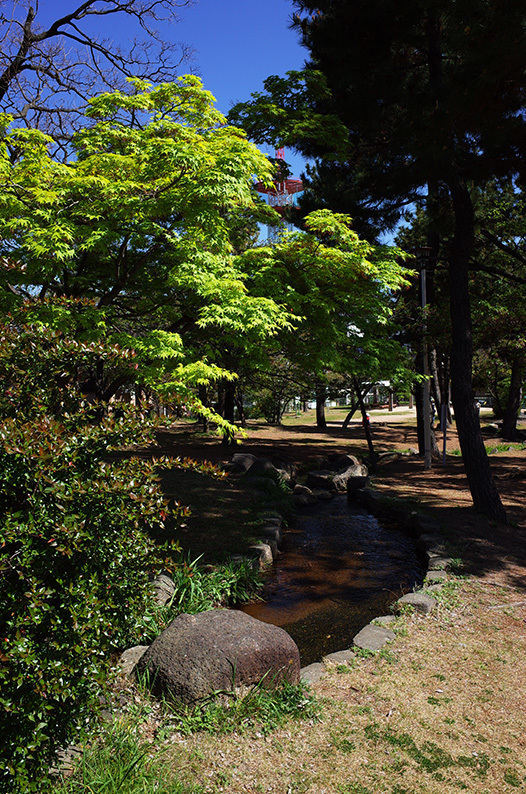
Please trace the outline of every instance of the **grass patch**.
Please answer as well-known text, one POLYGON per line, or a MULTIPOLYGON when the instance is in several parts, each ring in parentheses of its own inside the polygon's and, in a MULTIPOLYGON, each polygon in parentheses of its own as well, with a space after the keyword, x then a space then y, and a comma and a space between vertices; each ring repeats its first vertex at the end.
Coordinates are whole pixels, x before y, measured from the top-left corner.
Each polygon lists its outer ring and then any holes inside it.
POLYGON ((274 689, 267 687, 264 679, 241 695, 235 691, 216 693, 193 706, 171 701, 165 704, 170 714, 170 722, 175 729, 186 736, 201 732, 221 735, 235 733, 244 733, 249 730, 257 730, 266 735, 281 726, 287 719, 319 719, 321 711, 321 706, 305 683, 294 684, 284 681, 274 689))
POLYGON ((504 779, 507 784, 511 786, 516 788, 521 787, 524 781, 524 778, 522 779, 518 776, 516 772, 512 770, 504 770, 504 779))
MULTIPOLYGON (((522 442, 518 443, 506 442, 502 442, 491 446, 486 446, 486 451, 488 455, 494 455, 504 453, 511 451, 522 451, 526 449, 526 443, 522 442)), ((460 457, 462 453, 460 449, 449 450, 448 454, 460 457)))
POLYGON ((85 749, 70 778, 62 777, 53 789, 56 794, 149 794, 153 791, 157 794, 201 794, 202 788, 182 783, 164 762, 163 755, 138 737, 130 722, 114 722, 108 730, 89 747, 85 749))
POLYGON ((490 765, 490 761, 484 753, 468 756, 461 755, 456 758, 434 742, 426 741, 419 747, 413 738, 407 733, 398 733, 389 727, 383 728, 377 724, 372 724, 365 727, 365 735, 377 744, 384 743, 404 753, 415 762, 424 771, 431 774, 437 780, 444 780, 441 770, 445 770, 456 767, 471 771, 479 777, 485 777, 490 765))
POLYGON ((457 578, 451 578, 444 582, 439 590, 433 592, 433 596, 441 606, 448 610, 452 610, 459 606, 460 602, 463 579, 459 577, 457 578))
POLYGON ((497 454, 507 452, 513 450, 522 451, 526 449, 526 443, 518 443, 502 442, 504 443, 497 444, 493 446, 487 446, 486 449, 487 454, 497 454))

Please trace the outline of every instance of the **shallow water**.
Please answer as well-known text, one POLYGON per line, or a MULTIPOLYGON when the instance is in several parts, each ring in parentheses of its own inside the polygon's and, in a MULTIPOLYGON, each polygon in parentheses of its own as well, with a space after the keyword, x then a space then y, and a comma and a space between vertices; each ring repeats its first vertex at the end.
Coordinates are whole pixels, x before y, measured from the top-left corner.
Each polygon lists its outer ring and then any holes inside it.
POLYGON ((385 527, 360 507, 349 504, 345 496, 336 496, 329 502, 323 502, 309 509, 309 514, 297 516, 294 528, 285 532, 281 553, 268 574, 265 591, 265 601, 243 607, 243 611, 265 622, 283 627, 293 638, 299 647, 302 666, 321 659, 327 653, 348 648, 357 632, 374 617, 388 613, 390 604, 423 580, 423 570, 418 561, 413 542, 399 530, 385 527))

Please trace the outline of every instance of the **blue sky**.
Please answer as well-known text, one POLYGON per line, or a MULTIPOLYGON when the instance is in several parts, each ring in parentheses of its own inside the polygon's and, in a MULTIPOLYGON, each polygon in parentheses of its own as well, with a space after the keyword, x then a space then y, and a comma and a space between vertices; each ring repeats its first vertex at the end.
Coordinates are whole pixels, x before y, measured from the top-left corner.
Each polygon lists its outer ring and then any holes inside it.
MULTIPOLYGON (((298 45, 298 35, 289 28, 294 8, 291 0, 195 0, 194 5, 177 9, 178 23, 160 25, 160 32, 165 39, 186 44, 195 49, 195 60, 181 68, 181 73, 192 71, 202 78, 205 87, 216 97, 218 108, 226 114, 235 102, 248 100, 252 92, 262 90, 264 78, 274 74, 284 75, 286 71, 301 68, 309 52, 298 45)), ((93 18, 90 26, 101 37, 125 45, 127 41, 135 36, 141 37, 141 32, 137 25, 123 15, 93 18)), ((44 25, 78 6, 81 0, 41 0, 37 20, 44 25)), ((298 176, 303 166, 303 160, 288 150, 285 157, 292 166, 294 175, 298 176)), ((263 149, 272 155, 274 151, 263 149)))
MULTIPOLYGON (((180 22, 173 27, 174 38, 193 46, 196 51, 192 71, 200 75, 206 88, 215 95, 220 110, 226 114, 234 102, 248 100, 251 93, 262 90, 264 78, 274 74, 283 75, 286 71, 301 68, 309 52, 298 44, 298 35, 289 26, 294 8, 290 0, 199 0, 194 6, 179 10, 180 22)), ((286 157, 298 177, 303 160, 287 150, 286 157)))
POLYGON ((262 89, 263 79, 272 74, 282 74, 291 69, 300 68, 308 52, 299 46, 297 34, 288 28, 294 8, 290 0, 198 0, 195 6, 179 10, 180 21, 172 27, 178 38, 196 48, 196 67, 200 71, 206 86, 216 96, 220 109, 224 112, 228 110, 232 102, 246 100, 251 92, 262 89))

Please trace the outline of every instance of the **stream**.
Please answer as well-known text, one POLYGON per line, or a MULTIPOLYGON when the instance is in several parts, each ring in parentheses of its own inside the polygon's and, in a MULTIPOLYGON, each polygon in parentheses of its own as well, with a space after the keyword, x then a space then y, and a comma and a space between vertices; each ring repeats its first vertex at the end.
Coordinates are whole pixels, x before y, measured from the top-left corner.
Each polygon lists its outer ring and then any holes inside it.
POLYGON ((293 528, 284 533, 281 555, 266 575, 264 601, 242 606, 243 611, 262 621, 282 627, 292 636, 299 648, 302 667, 319 660, 326 654, 351 647, 353 638, 372 618, 389 613, 390 604, 422 582, 424 571, 417 558, 414 542, 399 530, 381 525, 376 518, 359 506, 348 502, 346 496, 336 496, 329 502, 323 502, 308 508, 309 513, 296 516, 293 528))

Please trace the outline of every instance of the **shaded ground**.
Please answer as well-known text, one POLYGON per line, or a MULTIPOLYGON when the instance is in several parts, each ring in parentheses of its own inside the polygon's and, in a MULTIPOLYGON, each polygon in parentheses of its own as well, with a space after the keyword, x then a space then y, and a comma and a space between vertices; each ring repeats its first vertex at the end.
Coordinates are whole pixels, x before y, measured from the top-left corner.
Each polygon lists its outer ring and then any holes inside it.
MULTIPOLYGON (((416 456, 402 456, 396 461, 381 465, 372 485, 386 495, 395 496, 414 502, 440 522, 446 528, 464 562, 466 573, 526 588, 526 450, 512 448, 492 454, 490 458, 493 472, 511 523, 510 527, 494 524, 474 512, 460 456, 453 454, 459 447, 455 431, 450 429, 448 433, 446 466, 437 460, 430 471, 424 471, 422 460, 416 456)), ((192 457, 217 463, 229 460, 235 451, 246 451, 258 456, 268 456, 272 461, 316 465, 316 460, 331 452, 351 453, 363 457, 368 455, 362 425, 354 420, 346 431, 341 429, 342 412, 333 412, 329 417, 328 428, 322 431, 298 417, 288 418, 286 426, 276 427, 250 422, 247 431, 248 437, 234 448, 223 447, 214 436, 205 437, 193 426, 179 424, 160 436, 163 451, 167 454, 192 457)), ((378 452, 417 450, 417 441, 414 415, 400 410, 393 413, 372 413, 371 420, 374 442, 378 452)), ((252 520, 246 494, 231 479, 229 484, 219 483, 209 486, 203 482, 203 493, 210 486, 216 490, 209 505, 209 521, 215 521, 220 511, 212 500, 222 498, 222 506, 239 512, 238 523, 252 520)), ((497 437, 493 428, 485 425, 484 432, 488 450, 510 446, 497 437)), ((172 480, 167 483, 169 493, 185 500, 184 482, 172 480)), ((233 516, 226 519, 231 527, 233 516)), ((438 442, 441 449, 442 441, 439 434, 438 442)), ((210 535, 215 534, 210 523, 210 535)))

